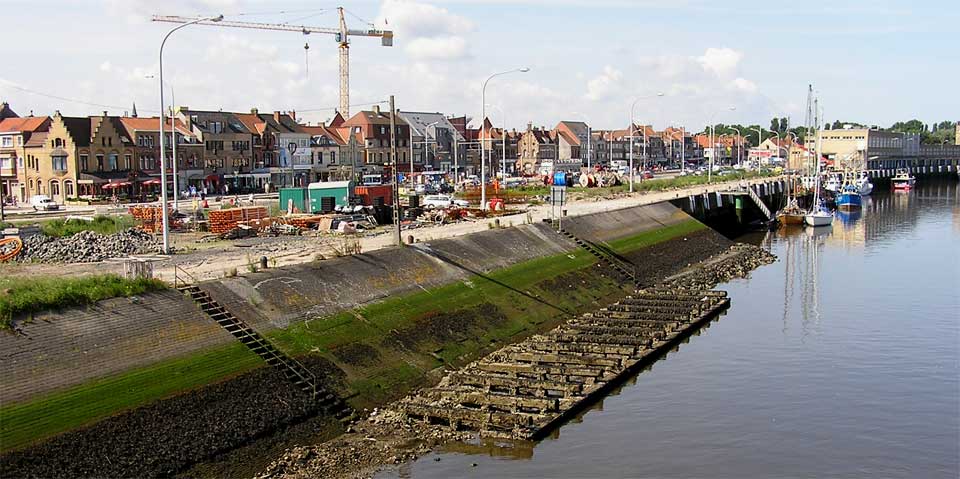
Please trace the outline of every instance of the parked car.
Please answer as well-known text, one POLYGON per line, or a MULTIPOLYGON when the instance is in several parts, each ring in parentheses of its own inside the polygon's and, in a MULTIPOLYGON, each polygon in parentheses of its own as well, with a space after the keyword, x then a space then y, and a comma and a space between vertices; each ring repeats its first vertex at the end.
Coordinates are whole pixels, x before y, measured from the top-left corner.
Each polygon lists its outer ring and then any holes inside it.
POLYGON ((40 211, 42 210, 47 211, 58 210, 60 206, 54 202, 51 198, 45 195, 35 195, 31 197, 31 204, 34 210, 40 211))
POLYGON ((646 170, 641 173, 643 179, 653 179, 654 175, 652 171, 650 170, 646 170))
POLYGON ((466 207, 469 206, 469 202, 465 200, 456 199, 448 195, 429 195, 424 197, 424 200, 420 203, 426 208, 446 208, 452 206, 466 207))

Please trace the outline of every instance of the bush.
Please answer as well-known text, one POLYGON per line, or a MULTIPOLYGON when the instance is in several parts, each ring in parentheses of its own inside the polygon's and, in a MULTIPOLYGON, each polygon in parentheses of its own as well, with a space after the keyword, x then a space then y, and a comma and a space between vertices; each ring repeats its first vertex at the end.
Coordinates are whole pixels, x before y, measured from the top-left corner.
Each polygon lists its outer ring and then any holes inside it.
POLYGON ((74 278, 45 277, 35 278, 0 278, 0 329, 10 329, 12 318, 24 314, 31 314, 47 310, 91 304, 100 300, 117 297, 127 297, 167 288, 163 282, 153 279, 138 279, 130 280, 112 274, 74 278))
POLYGON ((48 236, 59 237, 70 236, 79 232, 89 230, 103 235, 113 234, 133 227, 134 223, 132 217, 128 216, 120 216, 116 217, 99 215, 94 217, 92 221, 73 219, 67 220, 59 219, 55 219, 42 224, 41 229, 42 233, 48 236))

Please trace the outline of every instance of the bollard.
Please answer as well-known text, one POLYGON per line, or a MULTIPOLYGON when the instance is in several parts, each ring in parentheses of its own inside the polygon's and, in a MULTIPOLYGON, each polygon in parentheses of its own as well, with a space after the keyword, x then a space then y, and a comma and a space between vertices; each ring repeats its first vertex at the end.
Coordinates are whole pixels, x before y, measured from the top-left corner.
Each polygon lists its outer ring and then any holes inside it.
POLYGON ((260 268, 263 269, 267 269, 268 265, 268 258, 265 256, 261 256, 260 261, 260 268))
POLYGON ((411 245, 415 242, 414 240, 414 236, 412 235, 408 235, 407 240, 407 244, 411 244, 411 245))
POLYGON ((494 225, 497 230, 498 229, 501 227, 500 219, 498 217, 496 220, 495 218, 494 225))

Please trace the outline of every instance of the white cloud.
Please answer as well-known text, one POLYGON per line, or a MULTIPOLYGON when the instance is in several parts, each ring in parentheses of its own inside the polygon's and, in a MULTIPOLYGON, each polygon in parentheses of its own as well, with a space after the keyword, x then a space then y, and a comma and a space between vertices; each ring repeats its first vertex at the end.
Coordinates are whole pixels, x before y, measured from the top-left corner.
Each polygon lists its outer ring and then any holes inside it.
POLYGON ((99 69, 104 72, 110 72, 112 69, 112 64, 108 61, 104 61, 104 62, 100 64, 99 69))
POLYGON ((719 77, 729 77, 735 73, 739 64, 743 57, 743 53, 729 48, 724 47, 722 48, 708 48, 703 55, 696 59, 705 71, 710 72, 719 77))
POLYGON ((587 86, 587 92, 584 96, 587 100, 596 101, 610 97, 620 86, 621 80, 623 76, 622 72, 616 69, 611 66, 607 65, 599 76, 595 77, 588 81, 587 86))
POLYGON ((405 52, 414 59, 449 60, 463 59, 470 56, 465 35, 474 29, 474 24, 465 17, 454 14, 445 9, 431 4, 402 0, 386 0, 382 6, 375 24, 394 32, 396 45, 403 45, 405 52))
POLYGON ((449 36, 447 37, 427 37, 415 38, 406 45, 405 50, 411 57, 417 60, 437 60, 460 59, 465 58, 469 56, 465 39, 458 36, 449 36))
POLYGON ((741 77, 737 77, 732 82, 735 88, 748 93, 752 93, 757 91, 757 85, 751 81, 741 77))

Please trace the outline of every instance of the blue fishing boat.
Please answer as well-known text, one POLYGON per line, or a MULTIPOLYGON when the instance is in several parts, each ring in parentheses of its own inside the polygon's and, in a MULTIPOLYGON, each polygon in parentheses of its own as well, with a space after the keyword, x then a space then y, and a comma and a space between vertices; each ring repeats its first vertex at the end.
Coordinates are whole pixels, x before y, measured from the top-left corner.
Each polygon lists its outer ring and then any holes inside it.
POLYGON ((847 183, 836 196, 836 207, 840 210, 849 210, 860 209, 862 205, 862 197, 860 193, 860 190, 856 185, 847 183))

